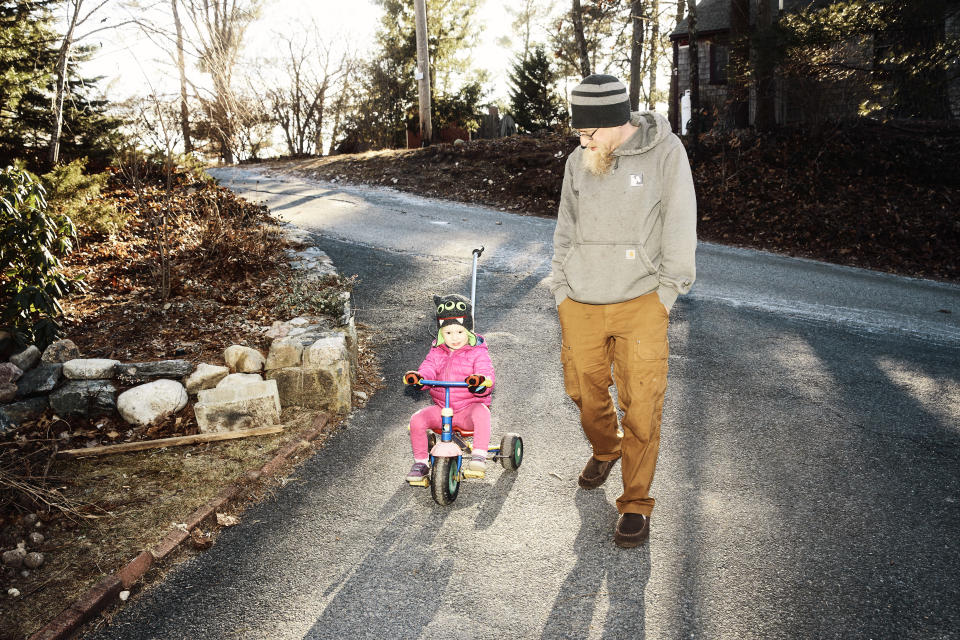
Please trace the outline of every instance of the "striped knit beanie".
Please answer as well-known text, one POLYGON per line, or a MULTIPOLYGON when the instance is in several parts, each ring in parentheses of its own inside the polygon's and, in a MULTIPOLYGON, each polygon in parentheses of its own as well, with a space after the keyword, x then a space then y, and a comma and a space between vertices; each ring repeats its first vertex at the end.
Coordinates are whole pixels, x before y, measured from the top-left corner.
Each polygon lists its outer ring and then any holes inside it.
POLYGON ((584 78, 581 83, 574 88, 571 95, 572 120, 570 125, 575 129, 585 129, 619 127, 630 120, 630 106, 626 86, 612 75, 593 74, 584 78))

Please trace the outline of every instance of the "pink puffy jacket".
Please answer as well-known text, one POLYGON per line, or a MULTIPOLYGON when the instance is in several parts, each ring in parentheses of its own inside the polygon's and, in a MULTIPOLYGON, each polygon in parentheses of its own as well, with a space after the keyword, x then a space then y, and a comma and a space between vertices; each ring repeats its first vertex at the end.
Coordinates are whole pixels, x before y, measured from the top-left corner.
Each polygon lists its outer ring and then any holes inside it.
MULTIPOLYGON (((417 370, 424 379, 457 382, 463 382, 470 374, 480 374, 494 383, 494 371, 485 341, 478 335, 477 346, 466 345, 456 350, 451 350, 447 345, 433 346, 417 370)), ((451 406, 455 413, 471 403, 482 403, 488 406, 492 403, 490 395, 476 396, 468 391, 467 387, 451 387, 451 406)), ((445 392, 444 388, 432 387, 428 390, 437 406, 443 407, 445 392)))

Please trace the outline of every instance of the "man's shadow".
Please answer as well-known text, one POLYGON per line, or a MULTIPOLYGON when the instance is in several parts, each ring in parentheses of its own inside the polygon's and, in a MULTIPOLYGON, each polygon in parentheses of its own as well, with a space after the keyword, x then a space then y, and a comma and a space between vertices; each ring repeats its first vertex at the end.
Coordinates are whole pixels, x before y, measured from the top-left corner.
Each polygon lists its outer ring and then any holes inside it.
POLYGON ((574 542, 577 560, 560 589, 541 636, 543 640, 553 640, 557 638, 584 638, 590 636, 598 602, 605 598, 609 603, 601 637, 608 639, 618 638, 640 640, 645 637, 645 591, 651 572, 650 541, 635 549, 620 549, 613 544, 613 534, 617 513, 606 499, 603 491, 578 489, 574 496, 581 520, 581 527, 574 542))

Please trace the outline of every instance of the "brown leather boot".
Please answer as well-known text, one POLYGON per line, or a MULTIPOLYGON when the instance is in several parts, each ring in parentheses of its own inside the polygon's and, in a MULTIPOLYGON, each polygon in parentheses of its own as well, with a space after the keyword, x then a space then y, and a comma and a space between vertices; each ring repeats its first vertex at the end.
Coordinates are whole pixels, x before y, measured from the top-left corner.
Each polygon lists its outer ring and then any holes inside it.
POLYGON ((614 535, 614 541, 617 546, 624 548, 630 548, 637 547, 649 538, 650 517, 639 514, 631 513, 623 513, 619 518, 616 525, 614 535))
POLYGON ((579 486, 585 489, 594 489, 599 487, 604 484, 618 458, 612 460, 602 461, 591 456, 589 460, 581 473, 578 480, 579 486))

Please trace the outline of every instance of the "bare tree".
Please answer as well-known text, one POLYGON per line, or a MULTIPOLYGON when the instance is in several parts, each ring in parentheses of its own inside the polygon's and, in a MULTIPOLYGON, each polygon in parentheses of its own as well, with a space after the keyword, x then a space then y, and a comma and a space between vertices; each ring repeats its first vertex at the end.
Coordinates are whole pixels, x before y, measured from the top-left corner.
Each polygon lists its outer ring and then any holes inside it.
POLYGON ((233 163, 235 156, 237 112, 240 106, 233 89, 233 73, 236 65, 246 29, 258 15, 260 0, 184 0, 187 13, 194 27, 197 39, 195 44, 200 56, 201 68, 210 75, 213 86, 212 97, 201 97, 210 119, 211 133, 216 139, 220 156, 226 163, 233 163))
MULTIPOLYGON (((66 0, 66 29, 60 45, 55 70, 55 90, 52 107, 53 123, 49 148, 49 160, 52 165, 59 162, 60 144, 63 122, 63 107, 67 89, 67 75, 69 61, 75 44, 95 33, 127 24, 131 21, 97 27, 78 35, 84 24, 110 0, 101 0, 90 8, 84 13, 84 0, 66 0)), ((107 19, 103 19, 97 24, 101 24, 107 19)))
MULTIPOLYGON (((630 21, 632 28, 630 66, 629 98, 631 110, 635 111, 639 110, 639 100, 642 71, 642 53, 644 37, 644 0, 632 0, 630 7, 630 21)), ((657 43, 652 43, 654 47, 657 43)))
POLYGON ((661 42, 659 25, 660 17, 659 0, 651 0, 650 7, 651 22, 649 66, 649 80, 648 107, 651 111, 655 109, 657 86, 657 69, 659 62, 662 44, 661 42))
MULTIPOLYGON (((513 32, 518 34, 522 41, 522 50, 521 59, 525 61, 530 51, 534 28, 538 20, 545 18, 549 12, 549 6, 543 4, 538 0, 521 0, 514 9, 510 4, 504 4, 504 9, 512 18, 511 26, 513 32)), ((498 44, 506 48, 510 48, 512 44, 509 36, 504 36, 498 39, 498 44)))
POLYGON ((583 12, 580 0, 572 0, 571 17, 574 29, 574 33, 578 49, 580 65, 580 70, 583 77, 591 75, 591 68, 586 39, 584 34, 583 17, 583 12))
POLYGON ((288 151, 291 155, 301 155, 313 152, 322 154, 324 117, 327 109, 328 96, 347 70, 350 54, 344 50, 339 57, 333 52, 334 45, 323 41, 319 30, 315 26, 312 36, 299 40, 295 37, 281 36, 281 40, 285 45, 287 56, 283 66, 284 83, 277 82, 266 92, 274 120, 283 131, 288 151))
POLYGON ((179 16, 178 7, 179 0, 170 0, 176 35, 176 57, 180 83, 180 123, 185 154, 190 154, 193 149, 190 133, 190 122, 188 102, 183 33, 182 24, 179 16))

